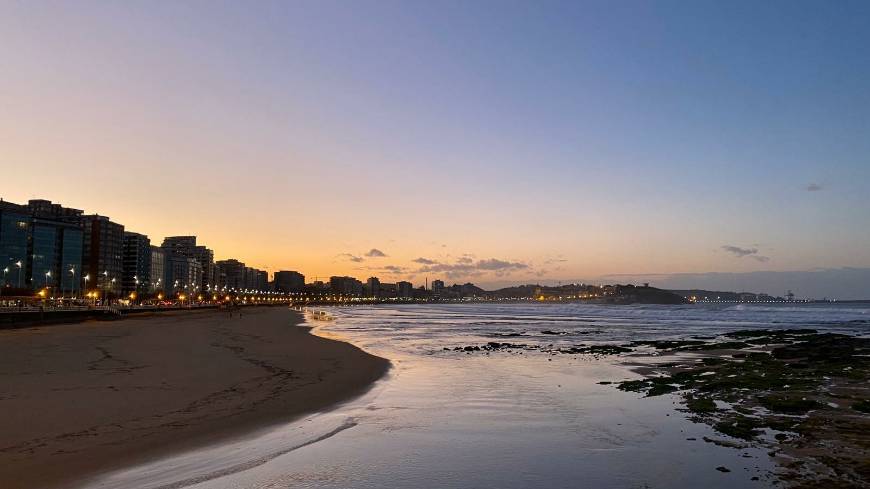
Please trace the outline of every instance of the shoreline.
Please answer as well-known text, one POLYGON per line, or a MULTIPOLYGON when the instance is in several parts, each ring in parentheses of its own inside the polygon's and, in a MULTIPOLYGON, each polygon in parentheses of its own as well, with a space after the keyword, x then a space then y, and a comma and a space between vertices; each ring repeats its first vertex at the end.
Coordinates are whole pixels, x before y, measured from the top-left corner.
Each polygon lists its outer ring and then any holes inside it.
MULTIPOLYGON (((620 391, 638 393, 644 398, 671 397, 675 410, 685 414, 689 422, 708 425, 714 433, 709 436, 686 438, 692 442, 701 442, 736 450, 761 449, 777 467, 766 476, 776 483, 803 489, 854 487, 866 485, 870 477, 870 400, 868 388, 870 373, 870 336, 785 327, 769 329, 757 328, 675 338, 556 346, 501 342, 444 347, 442 351, 470 355, 541 353, 548 355, 572 355, 598 359, 608 358, 640 378, 606 378, 596 382, 620 391)), ((728 466, 717 467, 723 473, 732 472, 728 466)), ((546 330, 542 334, 555 335, 559 332, 546 330)))
POLYGON ((678 409, 688 414, 690 421, 709 425, 717 434, 702 441, 731 449, 763 448, 779 468, 773 475, 788 486, 805 489, 851 487, 866 484, 870 477, 867 461, 870 454, 870 403, 867 399, 867 382, 870 370, 867 354, 870 349, 870 337, 821 332, 811 329, 736 330, 722 335, 727 342, 719 343, 723 348, 706 348, 715 344, 698 345, 692 340, 641 342, 661 352, 654 363, 635 360, 625 364, 642 378, 614 383, 619 390, 643 393, 647 397, 675 394, 681 405, 678 409))
POLYGON ((245 308, 241 318, 215 311, 158 315, 115 322, 92 321, 55 327, 0 330, 0 486, 12 489, 36 487, 54 488, 81 485, 106 472, 253 433, 346 402, 367 392, 390 368, 390 361, 370 354, 348 343, 312 334, 300 313, 283 308, 245 308))

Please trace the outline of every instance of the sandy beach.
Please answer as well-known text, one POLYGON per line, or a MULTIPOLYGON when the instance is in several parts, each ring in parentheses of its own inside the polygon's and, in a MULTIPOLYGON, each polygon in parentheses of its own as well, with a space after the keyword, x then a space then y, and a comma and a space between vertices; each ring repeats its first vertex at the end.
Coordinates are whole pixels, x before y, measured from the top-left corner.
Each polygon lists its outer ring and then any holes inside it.
POLYGON ((241 318, 214 311, 193 312, 109 322, 89 322, 0 332, 0 487, 9 489, 65 487, 106 470, 247 433, 334 405, 362 393, 389 368, 389 361, 368 354, 351 345, 311 335, 301 324, 301 314, 282 308, 244 309, 241 318))

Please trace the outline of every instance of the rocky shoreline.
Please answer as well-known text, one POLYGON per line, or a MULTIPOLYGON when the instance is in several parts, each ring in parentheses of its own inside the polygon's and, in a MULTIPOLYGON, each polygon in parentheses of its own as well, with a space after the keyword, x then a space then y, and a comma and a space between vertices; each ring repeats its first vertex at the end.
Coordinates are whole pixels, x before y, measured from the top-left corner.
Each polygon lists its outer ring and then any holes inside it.
POLYGON ((560 354, 602 356, 617 355, 643 378, 619 382, 601 381, 624 391, 637 392, 649 397, 670 394, 680 398, 679 409, 687 413, 691 421, 710 425, 721 437, 705 437, 703 441, 734 449, 763 447, 779 466, 775 483, 798 488, 849 488, 870 486, 870 339, 834 333, 820 333, 811 329, 733 331, 719 336, 633 342, 625 344, 579 344, 571 346, 543 346, 494 341, 481 345, 462 346, 443 349, 467 354, 505 352, 521 354, 529 350, 555 356, 560 354))

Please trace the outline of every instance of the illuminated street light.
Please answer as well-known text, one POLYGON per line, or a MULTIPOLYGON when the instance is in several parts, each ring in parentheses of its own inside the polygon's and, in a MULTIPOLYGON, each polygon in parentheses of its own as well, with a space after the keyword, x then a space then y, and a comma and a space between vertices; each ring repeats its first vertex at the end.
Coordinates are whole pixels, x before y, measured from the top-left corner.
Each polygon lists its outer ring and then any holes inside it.
MULTIPOLYGON (((71 265, 69 272, 71 276, 70 282, 71 292, 71 298, 74 297, 75 293, 75 267, 71 265)), ((62 295, 64 295, 63 293, 62 291, 62 295)))

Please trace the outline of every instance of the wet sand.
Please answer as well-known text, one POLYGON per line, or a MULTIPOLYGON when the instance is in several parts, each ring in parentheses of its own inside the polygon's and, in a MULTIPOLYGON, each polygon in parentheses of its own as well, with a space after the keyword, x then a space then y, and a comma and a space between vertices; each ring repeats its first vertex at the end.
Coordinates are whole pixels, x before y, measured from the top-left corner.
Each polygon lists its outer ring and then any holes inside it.
POLYGON ((68 487, 100 472, 245 434, 319 410, 361 394, 390 367, 388 361, 368 354, 349 344, 309 335, 308 328, 296 326, 303 320, 300 314, 284 308, 244 309, 241 319, 218 311, 182 312, 146 318, 0 331, 0 488, 68 487))

